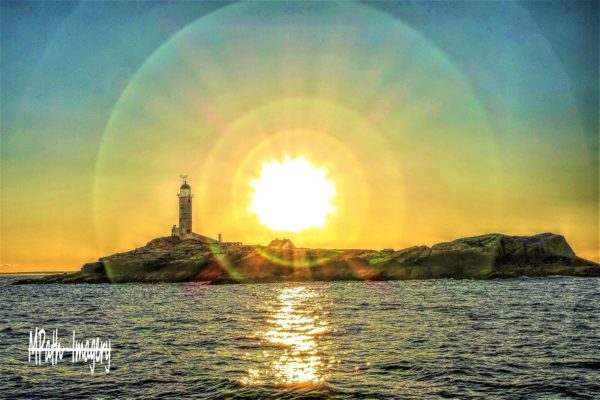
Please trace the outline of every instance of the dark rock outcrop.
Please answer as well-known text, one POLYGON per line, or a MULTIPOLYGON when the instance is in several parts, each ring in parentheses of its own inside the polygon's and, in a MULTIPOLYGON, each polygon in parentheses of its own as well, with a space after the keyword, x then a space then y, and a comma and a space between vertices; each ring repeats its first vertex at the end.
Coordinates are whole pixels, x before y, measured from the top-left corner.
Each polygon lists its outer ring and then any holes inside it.
POLYGON ((178 282, 201 281, 213 284, 247 282, 362 280, 390 280, 452 278, 483 279, 557 275, 600 277, 600 266, 593 262, 577 257, 563 236, 550 233, 544 233, 533 236, 512 236, 493 234, 464 238, 430 247, 424 246, 413 247, 397 251, 390 249, 379 251, 363 250, 289 249, 273 249, 261 246, 221 246, 215 242, 209 244, 193 240, 181 240, 169 237, 154 239, 145 246, 131 251, 104 257, 96 262, 85 264, 79 272, 47 276, 42 278, 22 280, 16 283, 69 283, 178 282))

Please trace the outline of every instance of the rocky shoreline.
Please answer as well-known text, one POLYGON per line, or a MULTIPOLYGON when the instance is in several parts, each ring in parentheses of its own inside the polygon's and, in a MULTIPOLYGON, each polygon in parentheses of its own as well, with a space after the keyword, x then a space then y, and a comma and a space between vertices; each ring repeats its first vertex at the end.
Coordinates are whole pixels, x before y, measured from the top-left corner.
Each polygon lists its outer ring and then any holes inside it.
POLYGON ((448 278, 463 279, 486 279, 509 278, 524 276, 536 277, 556 275, 587 277, 600 277, 600 264, 577 257, 563 236, 550 233, 543 233, 532 236, 511 236, 500 234, 490 234, 459 239, 430 247, 418 246, 396 251, 389 249, 379 251, 369 250, 306 249, 302 248, 281 250, 260 246, 221 246, 217 243, 211 243, 167 237, 154 239, 145 246, 127 252, 114 254, 84 265, 80 271, 19 280, 14 284, 89 283, 115 283, 138 282, 149 283, 172 282, 202 282, 213 284, 304 281, 369 280, 375 281, 448 278))

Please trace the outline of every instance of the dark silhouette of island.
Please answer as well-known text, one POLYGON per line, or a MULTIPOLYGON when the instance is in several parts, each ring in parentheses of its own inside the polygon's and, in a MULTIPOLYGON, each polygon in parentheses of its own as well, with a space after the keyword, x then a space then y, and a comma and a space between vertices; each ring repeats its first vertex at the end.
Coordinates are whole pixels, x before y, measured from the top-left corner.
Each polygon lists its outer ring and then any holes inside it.
POLYGON ((16 284, 49 283, 203 282, 213 284, 309 281, 365 280, 375 281, 448 278, 463 279, 484 279, 511 278, 523 276, 538 277, 555 275, 589 277, 600 277, 600 265, 576 256, 564 237, 550 232, 532 236, 513 236, 494 234, 463 238, 429 247, 418 246, 396 251, 389 249, 379 251, 369 250, 288 248, 284 249, 249 245, 224 246, 217 242, 208 243, 193 239, 185 240, 173 236, 154 239, 143 247, 101 258, 96 262, 86 264, 77 272, 20 280, 16 284))

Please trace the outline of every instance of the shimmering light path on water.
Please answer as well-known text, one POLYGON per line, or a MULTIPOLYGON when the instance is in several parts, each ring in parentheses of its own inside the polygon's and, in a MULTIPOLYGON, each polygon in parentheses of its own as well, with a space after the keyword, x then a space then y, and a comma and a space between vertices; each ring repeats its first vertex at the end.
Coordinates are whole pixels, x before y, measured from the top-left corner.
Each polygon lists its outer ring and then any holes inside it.
MULTIPOLYGON (((600 279, 549 278, 496 281, 456 281, 450 280, 370 283, 354 282, 208 286, 188 284, 60 285, 0 286, 0 397, 54 398, 58 396, 82 398, 272 398, 406 398, 410 399, 453 398, 594 398, 600 391, 600 279), (80 338, 112 339, 113 350, 110 374, 90 373, 88 367, 65 360, 55 366, 27 364, 28 330, 38 328, 57 329, 65 342, 74 328, 80 338)), ((9 283, 13 277, 0 277, 1 283, 9 283)))

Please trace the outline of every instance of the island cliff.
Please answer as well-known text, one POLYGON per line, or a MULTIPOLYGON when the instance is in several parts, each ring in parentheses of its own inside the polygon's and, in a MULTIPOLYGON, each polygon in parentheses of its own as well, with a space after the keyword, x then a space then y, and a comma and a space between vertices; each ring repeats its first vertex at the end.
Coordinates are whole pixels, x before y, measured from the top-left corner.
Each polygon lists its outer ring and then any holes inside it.
POLYGON ((397 251, 390 249, 379 251, 368 250, 286 249, 273 249, 262 246, 221 246, 217 243, 204 243, 200 241, 166 237, 154 239, 145 246, 131 251, 100 258, 97 262, 85 264, 78 272, 45 276, 37 279, 19 280, 16 284, 47 283, 204 282, 214 284, 294 281, 375 280, 394 280, 452 278, 484 279, 558 275, 600 277, 600 265, 576 256, 564 237, 549 232, 534 236, 512 236, 493 234, 464 238, 430 247, 419 246, 397 251))

